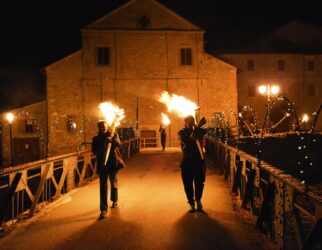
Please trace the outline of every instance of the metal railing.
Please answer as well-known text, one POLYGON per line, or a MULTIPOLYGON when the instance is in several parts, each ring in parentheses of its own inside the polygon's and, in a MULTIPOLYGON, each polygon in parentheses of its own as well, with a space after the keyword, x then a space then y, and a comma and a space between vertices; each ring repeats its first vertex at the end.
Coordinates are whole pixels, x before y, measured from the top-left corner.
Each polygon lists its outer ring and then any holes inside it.
POLYGON ((312 249, 317 242, 321 240, 322 195, 320 190, 305 192, 305 186, 297 179, 281 170, 242 151, 213 139, 207 137, 207 151, 208 157, 212 159, 219 168, 225 177, 231 184, 232 191, 239 195, 242 201, 242 207, 246 209, 250 209, 253 215, 257 217, 257 227, 263 232, 269 235, 271 239, 278 245, 280 249, 312 249))
MULTIPOLYGON (((96 158, 89 150, 76 153, 67 154, 21 165, 0 170, 0 227, 5 230, 8 226, 16 221, 33 215, 36 210, 40 209, 50 202, 56 199, 76 187, 83 185, 96 178, 96 158)), ((140 143, 140 138, 133 138, 123 142, 121 150, 124 159, 128 159, 135 153, 139 151, 140 143)))
POLYGON ((157 145, 157 139, 156 137, 153 137, 149 138, 140 138, 141 142, 141 147, 145 148, 146 147, 156 147, 157 145))

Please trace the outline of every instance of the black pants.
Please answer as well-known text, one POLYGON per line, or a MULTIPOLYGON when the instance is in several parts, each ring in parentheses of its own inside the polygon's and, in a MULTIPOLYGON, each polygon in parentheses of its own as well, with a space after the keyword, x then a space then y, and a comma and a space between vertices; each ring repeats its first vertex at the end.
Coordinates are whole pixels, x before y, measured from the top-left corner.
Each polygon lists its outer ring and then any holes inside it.
POLYGON ((161 143, 163 150, 165 150, 166 142, 166 137, 165 136, 161 136, 161 143))
POLYGON ((197 163, 190 162, 190 163, 181 165, 181 174, 186 195, 189 204, 194 204, 194 201, 200 201, 202 197, 204 187, 205 177, 205 164, 203 163, 197 163))
POLYGON ((104 171, 102 174, 101 172, 99 176, 100 188, 100 210, 103 211, 107 211, 108 209, 107 198, 108 200, 108 179, 107 181, 108 177, 110 182, 111 187, 111 191, 110 200, 113 201, 113 202, 118 200, 118 185, 117 187, 118 182, 117 175, 117 171, 104 171))

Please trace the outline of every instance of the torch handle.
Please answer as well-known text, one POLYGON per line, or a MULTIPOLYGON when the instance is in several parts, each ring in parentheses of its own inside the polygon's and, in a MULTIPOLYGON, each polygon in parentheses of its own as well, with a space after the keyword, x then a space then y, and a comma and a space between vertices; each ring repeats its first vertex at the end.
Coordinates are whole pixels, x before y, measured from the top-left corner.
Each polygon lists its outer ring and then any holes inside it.
MULTIPOLYGON (((112 143, 113 142, 109 142, 107 146, 107 148, 105 158, 104 166, 106 165, 110 154, 112 143)), ((115 127, 113 126, 111 134, 112 138, 114 137, 115 129, 115 127)))
POLYGON ((202 160, 204 160, 204 156, 203 151, 201 147, 200 142, 197 138, 196 140, 196 142, 200 155, 202 160))

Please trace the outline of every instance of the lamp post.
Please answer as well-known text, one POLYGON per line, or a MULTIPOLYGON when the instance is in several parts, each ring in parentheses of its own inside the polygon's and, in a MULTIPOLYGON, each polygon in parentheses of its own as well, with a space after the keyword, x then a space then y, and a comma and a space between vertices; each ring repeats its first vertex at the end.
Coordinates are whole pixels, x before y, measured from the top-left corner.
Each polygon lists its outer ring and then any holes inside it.
POLYGON ((10 127, 10 148, 11 162, 11 166, 13 166, 13 150, 12 135, 12 123, 14 119, 14 115, 12 113, 8 113, 6 116, 6 118, 10 126, 9 129, 10 127))
POLYGON ((268 96, 267 97, 267 109, 268 107, 267 113, 267 117, 266 117, 268 125, 268 130, 270 130, 271 126, 270 119, 270 115, 271 105, 272 97, 274 97, 278 94, 280 89, 279 86, 275 85, 265 84, 267 85, 263 85, 259 86, 258 90, 260 94, 268 96))

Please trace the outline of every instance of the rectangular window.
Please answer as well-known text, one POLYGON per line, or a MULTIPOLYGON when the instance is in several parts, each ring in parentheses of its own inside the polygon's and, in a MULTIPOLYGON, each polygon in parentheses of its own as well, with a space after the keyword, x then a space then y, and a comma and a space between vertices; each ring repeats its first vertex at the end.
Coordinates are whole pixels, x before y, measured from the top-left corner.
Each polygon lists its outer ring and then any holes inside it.
POLYGON ((192 49, 190 48, 181 48, 181 65, 192 65, 192 49))
POLYGON ((307 96, 315 96, 315 86, 313 85, 308 85, 307 88, 307 96))
POLYGON ((249 85, 248 88, 248 97, 255 97, 256 93, 256 89, 254 85, 249 85))
POLYGON ((314 62, 314 61, 308 61, 307 66, 307 70, 310 71, 314 71, 314 67, 315 69, 314 65, 315 67, 314 62))
POLYGON ((97 48, 97 61, 98 65, 109 65, 110 63, 110 51, 109 47, 101 47, 97 48))
POLYGON ((285 61, 283 60, 278 60, 278 64, 277 67, 278 71, 285 71, 285 61))
POLYGON ((26 119, 25 122, 25 132, 28 133, 33 133, 33 120, 31 119, 26 119))
POLYGON ((247 60, 247 70, 250 71, 254 71, 255 69, 255 61, 253 60, 247 60))

